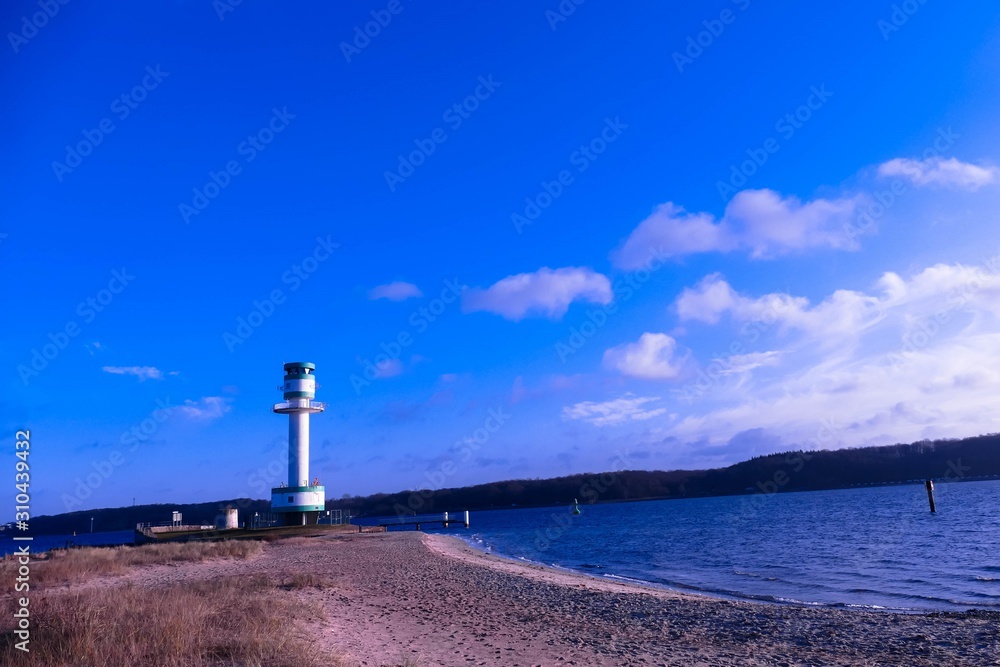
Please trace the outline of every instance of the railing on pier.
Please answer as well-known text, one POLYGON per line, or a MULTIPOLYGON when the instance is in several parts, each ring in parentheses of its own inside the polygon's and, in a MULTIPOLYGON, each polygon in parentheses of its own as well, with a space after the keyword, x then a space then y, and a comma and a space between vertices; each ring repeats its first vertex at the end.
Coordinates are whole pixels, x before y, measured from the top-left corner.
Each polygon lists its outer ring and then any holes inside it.
MULTIPOLYGON (((263 512, 255 512, 253 515, 248 517, 245 527, 252 530, 281 526, 283 521, 282 515, 263 512)), ((349 524, 351 519, 350 511, 345 511, 337 509, 319 511, 317 525, 342 525, 349 524)))
POLYGON ((215 525, 203 525, 199 524, 193 525, 184 524, 177 522, 145 522, 136 524, 136 531, 151 536, 155 534, 173 532, 189 532, 193 531, 214 529, 215 525))
POLYGON ((469 511, 464 511, 451 518, 447 511, 442 514, 428 515, 401 516, 379 520, 376 526, 381 527, 387 530, 394 527, 404 528, 411 527, 416 530, 421 530, 421 526, 431 526, 439 524, 444 528, 448 528, 455 524, 468 528, 470 524, 469 511))

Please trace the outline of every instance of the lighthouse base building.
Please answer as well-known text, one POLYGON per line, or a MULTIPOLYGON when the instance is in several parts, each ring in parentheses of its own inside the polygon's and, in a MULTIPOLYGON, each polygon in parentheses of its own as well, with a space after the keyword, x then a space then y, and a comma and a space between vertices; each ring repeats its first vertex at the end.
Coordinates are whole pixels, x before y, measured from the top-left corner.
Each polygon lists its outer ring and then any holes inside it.
POLYGON ((325 511, 325 487, 321 485, 316 486, 278 487, 272 489, 271 506, 271 513, 281 515, 281 525, 312 525, 317 524, 321 512, 325 511))
POLYGON ((324 404, 313 400, 315 396, 315 364, 307 362, 292 362, 284 364, 283 402, 274 405, 272 412, 289 415, 289 439, 288 484, 272 488, 271 512, 280 516, 282 525, 308 525, 317 523, 320 515, 325 509, 325 487, 318 484, 318 480, 309 481, 309 416, 325 409, 324 404))

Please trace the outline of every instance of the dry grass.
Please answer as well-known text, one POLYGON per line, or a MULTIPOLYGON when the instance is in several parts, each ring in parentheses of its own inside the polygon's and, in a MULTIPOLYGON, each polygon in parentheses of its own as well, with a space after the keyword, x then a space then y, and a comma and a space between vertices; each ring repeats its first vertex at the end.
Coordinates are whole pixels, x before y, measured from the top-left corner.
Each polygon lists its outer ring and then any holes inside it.
POLYGON ((312 588, 323 589, 332 587, 336 583, 331 579, 314 573, 306 572, 304 573, 294 573, 282 583, 281 587, 287 590, 294 590, 306 588, 312 588))
POLYGON ((314 546, 317 544, 317 540, 313 537, 279 537, 275 539, 266 539, 272 536, 263 536, 267 542, 275 541, 276 542, 280 541, 281 544, 285 546, 314 546))
MULTIPOLYGON (((333 580, 307 572, 276 580, 264 575, 230 577, 152 588, 132 585, 73 587, 95 576, 127 572, 130 567, 225 557, 245 559, 262 552, 262 542, 242 541, 167 543, 136 547, 84 548, 33 555, 31 566, 31 653, 15 649, 13 594, 0 594, 0 665, 43 667, 70 665, 193 667, 331 667, 343 664, 338 659, 320 655, 315 642, 304 634, 323 612, 318 608, 304 603, 296 589, 329 587, 333 580)), ((13 558, 0 562, 0 577, 13 582, 13 558)))
POLYGON ((41 666, 64 665, 153 665, 166 667, 235 665, 278 667, 308 667, 335 664, 319 655, 313 643, 289 630, 315 616, 301 606, 294 595, 281 591, 265 576, 252 577, 235 577, 186 584, 151 590, 130 586, 35 594, 31 603, 33 625, 29 655, 15 649, 12 624, 13 600, 5 597, 0 622, 0 664, 41 666))
MULTIPOLYGON (((234 541, 169 543, 147 545, 135 547, 125 546, 110 548, 79 548, 67 550, 56 550, 40 554, 32 554, 31 581, 32 585, 45 585, 79 582, 98 575, 119 574, 134 566, 186 561, 197 561, 223 557, 246 559, 258 554, 263 548, 259 541, 234 541)), ((9 557, 0 562, 0 580, 12 580, 17 569, 15 558, 9 557)))

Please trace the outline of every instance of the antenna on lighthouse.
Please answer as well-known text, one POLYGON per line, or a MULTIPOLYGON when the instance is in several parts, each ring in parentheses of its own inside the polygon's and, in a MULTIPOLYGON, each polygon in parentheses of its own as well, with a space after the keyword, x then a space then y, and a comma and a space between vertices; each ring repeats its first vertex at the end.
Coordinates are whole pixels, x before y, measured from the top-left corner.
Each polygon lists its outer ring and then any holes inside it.
POLYGON ((318 484, 317 478, 311 486, 309 482, 309 415, 325 410, 324 404, 315 401, 315 364, 307 362, 292 362, 284 364, 283 402, 274 405, 272 412, 289 415, 289 434, 288 479, 287 486, 272 488, 271 511, 283 517, 282 525, 304 525, 317 523, 319 514, 325 507, 325 487, 318 484))

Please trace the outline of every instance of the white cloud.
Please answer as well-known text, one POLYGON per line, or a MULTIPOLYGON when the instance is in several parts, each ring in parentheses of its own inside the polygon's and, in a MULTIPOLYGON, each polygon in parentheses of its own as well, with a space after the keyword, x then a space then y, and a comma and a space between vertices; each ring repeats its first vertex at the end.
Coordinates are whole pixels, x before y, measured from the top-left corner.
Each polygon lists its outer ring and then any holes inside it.
POLYGON ((646 404, 660 400, 659 397, 637 397, 632 394, 628 393, 621 398, 601 403, 589 402, 582 402, 563 408, 562 415, 564 420, 582 420, 598 426, 614 425, 630 421, 643 421, 666 413, 666 408, 646 409, 646 404))
POLYGON ((612 300, 613 294, 610 281, 607 277, 588 268, 570 267, 555 269, 544 267, 533 273, 524 273, 510 276, 499 281, 486 289, 471 289, 464 292, 462 309, 466 312, 484 311, 497 314, 507 319, 517 321, 532 315, 539 315, 559 320, 567 311, 570 304, 575 301, 606 304, 612 300))
MULTIPOLYGON (((795 329, 823 338, 835 339, 859 333, 879 320, 883 316, 887 301, 883 298, 849 290, 838 290, 822 302, 813 306, 808 299, 783 293, 771 293, 758 298, 747 297, 737 293, 720 274, 712 274, 703 279, 695 288, 686 288, 674 303, 680 319, 716 324, 727 313, 739 324, 749 323, 752 329, 763 331, 775 325, 784 331, 795 329)), ((896 274, 886 274, 880 282, 889 280, 896 274)))
POLYGON ((738 294, 720 274, 708 275, 693 288, 686 288, 674 303, 681 320, 716 324, 726 313, 737 323, 751 325, 740 331, 764 331, 777 324, 781 331, 798 330, 816 339, 839 340, 865 332, 886 318, 909 321, 936 317, 938 313, 967 305, 1000 312, 1000 258, 986 263, 985 268, 942 264, 928 267, 907 280, 894 272, 886 272, 876 281, 873 293, 840 289, 813 306, 808 299, 783 293, 773 293, 755 298, 738 294))
POLYGON ((374 287, 368 291, 368 296, 370 300, 385 299, 393 301, 400 301, 423 296, 422 292, 415 284, 399 281, 381 285, 374 287))
MULTIPOLYGON (((101 369, 106 373, 121 375, 131 375, 137 377, 140 382, 150 379, 162 379, 164 375, 162 371, 155 367, 147 366, 132 366, 128 367, 110 366, 105 366, 101 369)), ((178 371, 173 371, 166 374, 177 375, 178 371)))
POLYGON ((723 223, 716 223, 712 215, 707 213, 688 213, 681 207, 669 202, 657 207, 654 213, 645 219, 635 228, 622 246, 612 253, 612 260, 616 266, 627 269, 636 269, 644 265, 655 252, 669 256, 675 256, 714 251, 726 252, 735 248, 737 244, 734 233, 723 223))
POLYGON ((605 368, 616 370, 626 376, 647 379, 674 379, 681 373, 683 361, 675 358, 676 342, 671 336, 661 333, 643 333, 637 342, 623 344, 605 351, 603 361, 605 368))
POLYGON ((818 199, 804 203, 793 197, 783 198, 772 190, 743 190, 736 194, 727 206, 723 222, 738 230, 739 245, 748 248, 753 258, 770 258, 815 247, 846 249, 854 247, 853 239, 843 231, 850 223, 861 202, 858 197, 844 197, 832 200, 818 199))
POLYGON ((938 264, 906 277, 887 271, 869 291, 838 290, 816 304, 783 293, 754 298, 738 294, 719 276, 710 276, 678 301, 678 311, 707 323, 719 322, 723 314, 750 328, 739 327, 742 348, 768 344, 776 333, 789 338, 781 350, 742 353, 723 360, 712 373, 722 376, 781 363, 782 372, 755 378, 754 384, 718 381, 697 392, 686 416, 661 429, 658 436, 688 442, 723 444, 747 430, 763 429, 784 447, 828 448, 913 441, 925 438, 954 437, 1000 431, 1000 415, 994 408, 1000 392, 1000 369, 993 368, 1000 351, 1000 254, 979 267, 938 264))
POLYGON ((864 355, 831 355, 810 359, 799 352, 798 369, 769 383, 760 382, 728 401, 682 419, 669 430, 669 435, 684 441, 724 442, 743 431, 760 428, 780 436, 783 443, 815 449, 915 441, 926 438, 955 437, 1000 431, 1000 418, 995 411, 996 397, 1000 392, 1000 374, 989 365, 1000 352, 1000 333, 956 337, 946 336, 927 348, 901 353, 900 348, 888 353, 864 355))
POLYGON ((758 368, 778 365, 780 361, 781 352, 777 351, 765 351, 734 355, 724 359, 720 359, 721 367, 717 372, 721 375, 735 375, 749 372, 758 368))
POLYGON ((220 417, 230 410, 229 399, 224 397, 214 396, 200 398, 196 401, 190 400, 186 400, 183 405, 177 406, 175 409, 183 415, 191 419, 202 420, 208 420, 220 417))
POLYGON ((1000 171, 994 167, 985 167, 963 162, 953 157, 945 159, 938 156, 922 160, 903 158, 896 158, 879 165, 878 174, 883 177, 896 176, 904 178, 917 186, 926 186, 931 185, 973 191, 996 181, 1000 171))
POLYGON ((712 324, 717 323, 722 314, 732 309, 738 297, 732 288, 720 274, 714 273, 705 277, 693 288, 685 288, 675 302, 675 307, 681 320, 686 321, 694 320, 712 324))
POLYGON ((732 198, 719 221, 708 213, 690 213, 670 202, 659 206, 654 213, 640 223, 611 257, 617 267, 628 270, 640 268, 654 255, 679 256, 705 252, 748 251, 753 258, 765 259, 818 247, 854 249, 854 239, 843 231, 850 222, 863 200, 859 197, 843 197, 835 199, 818 199, 803 203, 795 197, 783 197, 770 189, 740 191, 732 198))

